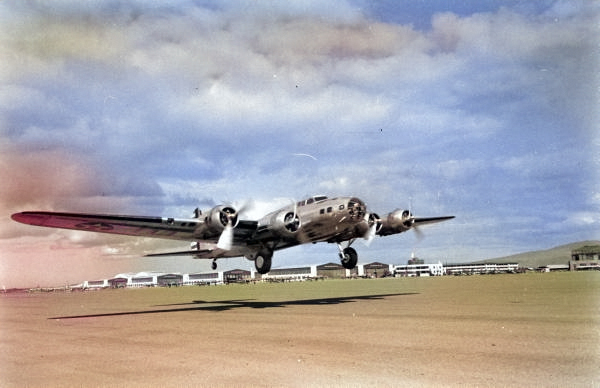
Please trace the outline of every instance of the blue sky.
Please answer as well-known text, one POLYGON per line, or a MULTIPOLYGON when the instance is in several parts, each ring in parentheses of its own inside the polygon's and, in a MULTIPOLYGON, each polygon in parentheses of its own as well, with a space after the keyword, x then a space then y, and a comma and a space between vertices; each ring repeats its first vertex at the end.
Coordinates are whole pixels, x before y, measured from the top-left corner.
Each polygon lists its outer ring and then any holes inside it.
MULTIPOLYGON (((586 1, 453 1, 294 1, 284 2, 240 1, 123 2, 0 2, 0 168, 0 202, 4 216, 0 221, 0 280, 3 284, 84 280, 111 276, 118 272, 152 270, 175 271, 207 271, 208 263, 183 258, 158 260, 139 257, 151 251, 187 247, 168 242, 33 228, 10 221, 9 214, 24 210, 80 211, 185 217, 196 207, 208 208, 224 201, 239 204, 251 198, 255 205, 251 217, 312 194, 355 195, 367 202, 369 209, 382 215, 397 208, 411 207, 416 216, 456 215, 456 220, 425 228, 426 239, 418 240, 413 233, 378 239, 368 247, 357 245, 361 261, 405 262, 412 252, 429 261, 463 261, 490 258, 600 237, 600 204, 598 102, 598 3, 586 1)), ((337 261, 337 247, 325 244, 295 248, 275 254, 274 266, 337 261)), ((230 265, 249 269, 252 263, 236 258, 230 265)))

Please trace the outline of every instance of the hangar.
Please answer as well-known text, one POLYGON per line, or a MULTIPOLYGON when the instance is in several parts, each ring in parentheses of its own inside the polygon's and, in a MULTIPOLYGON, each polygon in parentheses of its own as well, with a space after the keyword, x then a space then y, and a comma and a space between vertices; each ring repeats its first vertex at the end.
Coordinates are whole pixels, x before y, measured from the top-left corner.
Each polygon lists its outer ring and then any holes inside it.
POLYGON ((341 264, 337 263, 333 263, 329 263, 317 266, 317 272, 318 276, 321 276, 327 278, 343 278, 347 277, 346 269, 341 264))
POLYGON ((223 272, 223 278, 225 283, 233 283, 246 282, 252 280, 252 275, 251 271, 239 269, 232 270, 223 272))
POLYGON ((359 276, 363 276, 375 278, 389 276, 391 272, 391 265, 378 262, 374 262, 372 263, 366 264, 359 266, 359 276), (362 266, 362 274, 360 270, 362 266))
POLYGON ((158 275, 156 284, 159 286, 169 286, 167 287, 175 286, 179 286, 183 285, 183 275, 179 274, 165 274, 163 275, 158 275))
POLYGON ((115 277, 117 278, 109 279, 107 280, 108 286, 108 287, 113 288, 125 288, 127 285, 127 279, 125 278, 121 278, 115 277))
POLYGON ((309 266, 290 268, 286 268, 272 269, 268 274, 262 275, 262 279, 268 280, 271 279, 281 280, 300 281, 319 277, 318 276, 317 271, 317 266, 313 265, 314 266, 309 266))

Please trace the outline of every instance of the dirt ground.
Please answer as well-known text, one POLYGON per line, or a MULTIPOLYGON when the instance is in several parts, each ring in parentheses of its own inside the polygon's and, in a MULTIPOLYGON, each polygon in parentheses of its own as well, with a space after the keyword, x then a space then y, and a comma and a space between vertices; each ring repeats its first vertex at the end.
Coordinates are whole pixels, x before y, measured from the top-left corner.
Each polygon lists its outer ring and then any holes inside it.
POLYGON ((41 294, 0 295, 0 383, 2 387, 106 387, 295 387, 510 386, 600 387, 600 273, 572 273, 326 281, 278 284, 260 284, 41 294))

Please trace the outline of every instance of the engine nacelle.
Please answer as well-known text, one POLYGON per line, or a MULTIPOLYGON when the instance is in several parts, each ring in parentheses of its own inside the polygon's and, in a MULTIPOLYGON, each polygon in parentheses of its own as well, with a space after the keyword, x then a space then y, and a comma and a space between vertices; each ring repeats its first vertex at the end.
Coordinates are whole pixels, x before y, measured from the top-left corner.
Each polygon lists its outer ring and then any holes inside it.
POLYGON ((414 219, 411 212, 408 210, 399 209, 389 213, 386 218, 381 221, 381 226, 378 234, 383 236, 408 231, 413 225, 414 219))
POLYGON ((299 215, 292 209, 287 209, 267 216, 259 221, 258 233, 268 233, 278 237, 292 237, 298 232, 301 226, 301 221, 299 215))
POLYGON ((282 235, 292 235, 298 232, 301 225, 301 222, 298 214, 293 211, 284 211, 277 214, 274 221, 273 226, 273 231, 282 235))
POLYGON ((408 210, 404 210, 398 209, 388 214, 388 220, 394 224, 394 225, 398 225, 401 224, 409 228, 412 226, 412 220, 413 222, 412 213, 408 210))
POLYGON ((213 208, 209 211, 205 219, 206 224, 211 228, 221 231, 229 224, 234 227, 237 225, 238 220, 238 216, 237 212, 234 208, 230 206, 221 205, 213 208))
POLYGON ((198 238, 207 238, 220 235, 227 225, 229 224, 234 228, 238 222, 238 214, 235 208, 225 205, 219 205, 206 212, 203 221, 204 221, 195 231, 195 236, 198 238))

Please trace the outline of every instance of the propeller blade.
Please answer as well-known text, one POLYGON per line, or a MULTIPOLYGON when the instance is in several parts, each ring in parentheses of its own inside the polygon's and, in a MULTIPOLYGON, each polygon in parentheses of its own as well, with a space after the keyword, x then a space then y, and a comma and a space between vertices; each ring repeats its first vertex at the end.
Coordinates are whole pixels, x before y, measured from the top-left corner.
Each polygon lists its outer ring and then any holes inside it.
POLYGON ((425 236, 421 229, 415 224, 414 224, 412 228, 414 230, 416 237, 419 242, 425 238, 425 236))
POLYGON ((363 238, 364 238, 365 241, 364 242, 367 247, 370 246, 370 245, 374 238, 376 234, 377 229, 377 225, 375 224, 373 224, 369 229, 363 238))
POLYGON ((251 213, 255 208, 256 204, 254 200, 250 199, 243 202, 237 208, 237 214, 240 215, 247 213, 251 213))
POLYGON ((233 227, 231 223, 232 222, 228 222, 220 236, 217 243, 217 247, 220 249, 226 250, 230 250, 232 248, 233 242, 233 227))

